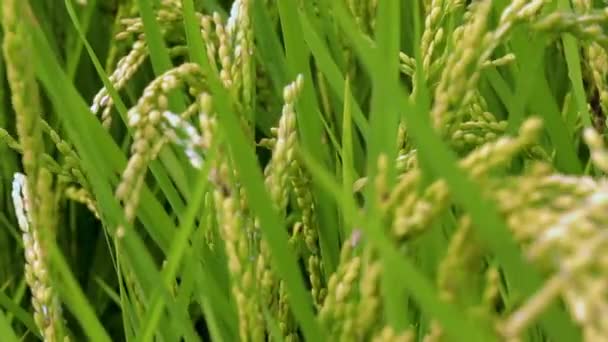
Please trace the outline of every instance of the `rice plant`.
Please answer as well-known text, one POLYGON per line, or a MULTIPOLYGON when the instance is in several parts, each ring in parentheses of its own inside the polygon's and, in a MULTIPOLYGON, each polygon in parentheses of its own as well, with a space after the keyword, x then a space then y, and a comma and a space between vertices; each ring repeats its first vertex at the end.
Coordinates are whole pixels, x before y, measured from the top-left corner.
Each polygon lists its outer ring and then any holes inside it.
POLYGON ((605 128, 608 111, 608 7, 600 0, 75 0, 53 1, 1 0, 0 11, 0 341, 606 341, 608 337, 608 153, 605 128))

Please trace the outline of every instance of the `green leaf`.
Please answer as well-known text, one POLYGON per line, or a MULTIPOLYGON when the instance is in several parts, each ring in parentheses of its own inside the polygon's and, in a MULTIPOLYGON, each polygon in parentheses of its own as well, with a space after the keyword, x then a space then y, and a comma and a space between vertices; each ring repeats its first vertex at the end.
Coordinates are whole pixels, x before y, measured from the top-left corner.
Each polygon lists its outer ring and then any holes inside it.
POLYGON ((83 329, 88 338, 92 341, 105 341, 110 342, 111 339, 98 319, 95 313, 95 310, 86 298, 80 287, 71 272, 63 256, 54 244, 50 252, 52 267, 58 274, 59 278, 52 284, 59 284, 58 289, 63 301, 71 310, 83 329))
POLYGON ((32 316, 11 299, 4 291, 0 291, 0 306, 4 308, 8 312, 12 314, 23 324, 36 336, 40 338, 41 337, 38 329, 34 321, 32 316))
POLYGON ((2 336, 5 341, 10 342, 15 342, 19 341, 16 336, 15 333, 8 322, 6 318, 2 312, 2 310, 0 310, 0 336, 2 336))
MULTIPOLYGON (((440 301, 430 281, 424 277, 411 261, 400 254, 389 239, 379 230, 375 227, 357 224, 362 232, 362 243, 370 242, 380 254, 384 262, 384 270, 390 270, 383 281, 393 283, 407 289, 410 295, 419 303, 422 310, 439 320, 447 335, 455 341, 493 341, 492 336, 459 313, 459 309, 450 304, 440 301)), ((353 201, 344 201, 340 187, 325 169, 302 149, 299 153, 309 170, 327 192, 331 195, 344 213, 350 226, 363 221, 353 201)), ((350 241, 345 243, 354 243, 350 241)))
POLYGON ((247 139, 230 101, 230 96, 221 84, 217 75, 213 73, 205 54, 200 54, 203 69, 208 78, 208 83, 213 95, 214 105, 217 109, 220 127, 230 147, 230 152, 244 189, 248 197, 257 199, 250 203, 252 209, 259 219, 261 229, 271 251, 273 265, 277 268, 278 275, 285 281, 286 288, 294 315, 301 325, 304 336, 309 340, 323 340, 323 333, 314 316, 312 309, 312 299, 310 293, 305 289, 302 277, 299 272, 295 255, 288 247, 288 236, 284 228, 284 223, 273 205, 269 194, 265 188, 262 174, 259 168, 253 147, 247 139))

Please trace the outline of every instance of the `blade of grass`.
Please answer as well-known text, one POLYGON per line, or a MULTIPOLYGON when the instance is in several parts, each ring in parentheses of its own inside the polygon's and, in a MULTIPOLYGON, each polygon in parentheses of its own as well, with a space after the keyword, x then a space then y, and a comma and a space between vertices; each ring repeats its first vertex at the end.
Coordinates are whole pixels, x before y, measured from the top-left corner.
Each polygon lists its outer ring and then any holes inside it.
MULTIPOLYGON (((579 113, 582 118, 583 124, 588 127, 592 125, 591 116, 588 110, 586 94, 583 83, 583 79, 581 69, 581 59, 579 53, 579 47, 576 38, 569 34, 562 34, 562 41, 568 69, 568 75, 570 79, 579 113)), ((564 10, 571 10, 571 6, 569 0, 558 0, 558 8, 564 10)))
MULTIPOLYGON (((170 55, 161 32, 161 28, 156 18, 151 2, 147 0, 137 0, 136 3, 142 19, 145 37, 148 47, 154 73, 157 77, 172 68, 172 64, 170 55)), ((176 90, 168 93, 169 107, 176 112, 183 112, 186 108, 186 103, 184 95, 181 91, 176 90)), ((182 181, 193 178, 193 176, 190 168, 183 168, 182 166, 190 164, 184 158, 180 158, 180 164, 174 162, 173 167, 169 169, 170 171, 173 169, 182 171, 182 181)), ((187 185, 184 189, 188 197, 188 189, 187 185)))
MULTIPOLYGON (((374 55, 375 59, 373 72, 371 76, 373 89, 371 103, 369 147, 367 164, 368 178, 373 179, 377 173, 378 157, 384 153, 390 161, 395 159, 397 151, 396 140, 397 142, 397 129, 399 121, 398 104, 395 100, 399 95, 398 83, 399 71, 399 47, 400 7, 397 1, 388 0, 379 3, 376 17, 377 29, 377 51, 374 55)), ((395 178, 393 163, 387 163, 387 180, 389 189, 395 178)), ((374 187, 368 187, 369 191, 367 200, 373 202, 374 187)))
POLYGON ((221 274, 220 270, 225 270, 225 268, 220 268, 209 261, 215 256, 206 248, 200 234, 193 239, 192 251, 199 251, 199 253, 194 253, 194 257, 198 255, 198 260, 205 260, 204 265, 199 262, 189 264, 194 268, 195 284, 197 291, 195 298, 198 302, 204 314, 205 319, 209 326, 215 330, 215 334, 219 336, 226 341, 233 341, 237 339, 238 335, 238 321, 236 309, 231 301, 229 301, 229 285, 224 285, 219 283, 219 279, 214 275, 221 274))
MULTIPOLYGON (((509 85, 499 72, 497 71, 495 67, 490 67, 484 75, 486 76, 491 86, 494 90, 502 103, 506 107, 511 119, 511 113, 515 112, 514 104, 516 100, 512 91, 509 85)), ((521 119, 513 120, 514 121, 521 121, 521 119)))
MULTIPOLYGON (((542 286, 543 282, 542 278, 538 272, 526 262, 506 225, 499 216, 496 205, 482 196, 480 186, 468 179, 465 173, 456 166, 456 158, 439 138, 430 125, 416 108, 416 104, 412 104, 404 98, 400 97, 406 120, 411 131, 412 138, 419 151, 419 158, 426 160, 426 164, 433 169, 435 174, 445 179, 456 202, 460 204, 471 216, 476 233, 483 242, 489 246, 506 271, 511 275, 514 287, 524 295, 529 296, 542 286)), ((555 334, 555 338, 567 336, 567 339, 577 340, 578 330, 562 311, 554 307, 541 317, 541 321, 550 333, 555 334), (561 332, 557 333, 555 324, 559 324, 561 332)))
MULTIPOLYGON (((256 51, 259 56, 259 61, 266 65, 266 69, 272 82, 275 94, 282 94, 282 87, 289 82, 287 66, 287 63, 283 54, 283 49, 274 28, 270 24, 272 22, 262 1, 254 0, 252 8, 253 25, 256 42, 256 51)), ((268 131, 278 121, 279 113, 268 113, 262 116, 256 115, 256 123, 261 126, 264 131, 268 131)))
MULTIPOLYGON (((379 230, 363 225, 362 229, 364 238, 374 245, 385 261, 390 279, 384 280, 392 282, 407 289, 413 298, 419 303, 422 310, 439 320, 449 336, 456 341, 490 341, 494 340, 489 334, 465 318, 456 307, 448 303, 440 301, 430 281, 425 278, 416 268, 411 261, 400 254, 386 236, 379 230)), ((361 222, 361 218, 355 206, 353 201, 344 201, 341 188, 328 172, 304 150, 297 151, 308 169, 341 208, 344 213, 349 225, 353 225, 357 222, 361 222)))
POLYGON ((328 0, 321 0, 323 3, 319 6, 326 6, 332 9, 335 18, 341 27, 346 37, 351 42, 365 69, 370 73, 374 68, 375 62, 379 59, 376 55, 375 44, 367 37, 361 33, 351 15, 349 14, 344 2, 328 0))
MULTIPOLYGON (((302 74, 305 80, 301 96, 296 104, 297 121, 302 145, 308 150, 312 152, 314 156, 325 163, 332 163, 327 146, 319 138, 323 133, 323 126, 319 119, 321 115, 312 80, 309 61, 310 52, 302 41, 303 32, 298 20, 297 6, 294 0, 277 2, 285 47, 288 67, 292 79, 295 79, 297 74, 302 74)), ((313 193, 317 203, 319 235, 319 243, 321 251, 321 257, 326 275, 334 272, 338 263, 339 239, 337 227, 337 219, 335 207, 324 192, 320 191, 313 179, 313 193)))
POLYGON ((92 341, 105 341, 110 342, 111 339, 98 319, 92 306, 88 301, 70 270, 64 258, 55 245, 51 245, 50 252, 51 261, 53 268, 58 273, 59 279, 53 283, 59 284, 58 289, 64 302, 70 309, 74 313, 74 317, 78 320, 88 338, 92 341))
MULTIPOLYGON (((35 59, 36 73, 47 91, 56 108, 62 108, 58 112, 70 119, 63 121, 88 173, 93 190, 100 206, 101 215, 114 235, 117 227, 124 227, 124 234, 121 238, 121 249, 125 252, 136 277, 144 292, 150 295, 157 284, 162 284, 159 273, 149 252, 141 239, 125 220, 123 213, 113 196, 108 182, 116 182, 116 177, 108 167, 118 163, 118 168, 125 163, 124 158, 118 150, 112 140, 88 112, 87 106, 82 100, 54 59, 49 53, 49 49, 46 41, 37 27, 28 21, 28 25, 34 41, 34 46, 41 59, 35 59), (99 153, 99 149, 108 151, 108 153, 99 153), (112 154, 115 158, 107 160, 112 154), (76 113, 87 113, 81 116, 76 113)), ((170 231, 163 229, 158 226, 159 221, 154 220, 145 225, 153 237, 170 235, 170 231)), ((145 195, 152 196, 143 191, 142 196, 142 205, 149 209, 155 202, 150 198, 146 199, 145 195)), ((173 315, 173 320, 168 317, 166 321, 188 329, 180 319, 181 315, 173 315)), ((159 212, 152 212, 156 219, 163 221, 169 218, 163 218, 164 210, 155 209, 159 212)), ((170 335, 172 330, 167 329, 162 331, 166 338, 174 340, 178 337, 170 335)), ((165 237, 160 240, 162 246, 167 247, 169 238, 165 237)), ((167 288, 163 298, 169 298, 167 288)), ((170 222, 165 227, 172 227, 170 222)))
MULTIPOLYGON (((0 222, 13 238, 19 245, 20 245, 21 249, 23 244, 21 239, 20 230, 13 224, 9 220, 5 215, 4 213, 0 212, 0 222)), ((6 179, 10 179, 8 176, 6 179)))
MULTIPOLYGON (((341 73, 338 67, 333 60, 329 52, 325 47, 320 37, 311 24, 307 16, 304 12, 300 11, 300 18, 302 26, 302 30, 304 38, 313 55, 317 62, 317 66, 325 76, 332 89, 338 96, 340 101, 346 101, 344 92, 345 84, 344 78, 341 73)), ((369 125, 354 97, 349 93, 353 118, 365 141, 369 135, 369 125)))
MULTIPOLYGON (((298 11, 304 39, 315 60, 315 67, 317 75, 317 86, 321 87, 326 81, 329 86, 331 91, 327 94, 330 98, 330 103, 333 103, 334 109, 334 115, 338 114, 345 100, 343 91, 344 87, 344 78, 339 65, 335 62, 344 56, 340 55, 336 57, 336 53, 332 49, 332 34, 326 32, 328 37, 329 46, 323 42, 322 33, 315 27, 311 23, 311 18, 316 16, 314 10, 308 6, 307 12, 302 10, 298 11)), ((354 135, 353 146, 355 159, 354 164, 355 169, 360 172, 364 172, 364 164, 365 154, 363 145, 367 144, 367 138, 369 135, 369 124, 354 96, 349 91, 351 98, 352 116, 355 120, 356 127, 361 134, 354 135)), ((333 123, 336 128, 337 134, 340 134, 342 121, 339 117, 333 117, 333 123)), ((328 117, 331 113, 326 113, 328 117)))
MULTIPOLYGON (((546 132, 556 152, 556 165, 559 170, 566 173, 579 174, 583 171, 577 156, 575 146, 572 140, 572 134, 561 116, 561 112, 549 87, 544 72, 544 49, 546 38, 541 36, 530 38, 527 32, 515 30, 511 40, 514 52, 520 65, 519 72, 516 76, 518 80, 514 93, 519 101, 516 102, 516 120, 523 120, 523 113, 529 96, 535 99, 527 105, 542 117, 546 128, 546 132), (538 70, 542 71, 541 77, 538 74, 538 70)), ((515 121, 510 118, 509 129, 513 132, 520 123, 515 121)))
MULTIPOLYGON (((347 79, 345 83, 344 92, 343 130, 342 133, 342 167, 343 201, 353 201, 353 191, 354 177, 351 166, 352 166, 354 162, 352 142, 351 100, 350 85, 350 81, 347 79)), ((351 234, 353 227, 350 225, 346 225, 342 227, 343 242, 351 234)), ((347 219, 342 211, 343 221, 347 219)))
MULTIPOLYGON (((134 333, 138 328, 134 312, 133 311, 133 307, 129 301, 125 284, 125 280, 122 272, 121 271, 122 267, 120 262, 117 262, 117 274, 119 290, 120 300, 120 305, 121 309, 124 335, 127 341, 131 341, 134 340, 134 333)), ((115 254, 118 258, 120 257, 117 246, 114 245, 115 250, 115 254)))
MULTIPOLYGON (((25 295, 28 287, 26 282, 25 277, 22 277, 15 289, 14 294, 12 300, 15 303, 20 303, 25 295)), ((9 324, 13 324, 12 323, 14 316, 11 312, 6 312, 8 313, 7 318, 9 324)), ((4 290, 0 290, 1 293, 4 290)))
MULTIPOLYGON (((506 273, 514 277, 515 289, 526 295, 530 295, 542 285, 542 278, 536 271, 527 264, 503 221, 499 216, 493 203, 483 200, 480 189, 476 187, 456 165, 456 161, 454 156, 432 129, 428 114, 429 108, 428 91, 421 74, 416 81, 420 97, 415 103, 411 103, 404 97, 399 98, 402 105, 404 118, 412 135, 413 142, 418 149, 418 153, 421 164, 424 168, 429 168, 430 173, 445 179, 456 201, 462 205, 470 214, 478 235, 491 249, 504 268, 506 273)), ((555 337, 566 336, 576 339, 578 332, 567 317, 553 305, 540 320, 547 329, 558 324, 562 330, 552 335, 555 337)), ((526 58, 518 54, 518 58, 522 58, 533 66, 541 58, 536 55, 526 58)), ((525 98, 519 98, 520 102, 521 118, 522 122, 525 98)), ((421 55, 417 52, 417 68, 421 68, 421 55)), ((517 75, 518 81, 524 80, 527 76, 517 75)), ((416 23, 417 38, 419 35, 419 23, 416 23)), ((527 75, 534 74, 532 68, 527 75)))
POLYGON ((94 280, 97 284, 104 292, 118 307, 121 307, 121 300, 119 294, 116 293, 109 285, 104 282, 104 280, 98 277, 94 277, 94 280))
POLYGON ((543 78, 537 79, 537 85, 532 91, 532 95, 537 99, 530 104, 533 110, 541 114, 544 120, 546 131, 556 151, 556 163, 559 170, 566 173, 575 174, 580 174, 583 172, 581 163, 577 156, 575 147, 573 141, 573 134, 570 130, 561 116, 561 112, 558 107, 553 96, 550 91, 547 81, 543 78))
MULTIPOLYGON (((395 165, 392 161, 396 159, 397 149, 397 132, 399 124, 399 113, 398 102, 394 100, 399 96, 398 79, 399 73, 400 11, 399 2, 394 0, 379 2, 376 18, 376 37, 377 51, 374 55, 376 58, 372 75, 372 90, 369 145, 367 159, 367 176, 370 180, 374 179, 378 173, 378 164, 380 155, 387 158, 385 174, 386 191, 392 187, 396 178, 395 165)), ((389 272, 383 274, 382 289, 384 308, 388 323, 398 331, 407 328, 407 319, 402 310, 402 305, 406 303, 405 292, 401 291, 401 286, 397 283, 390 281, 391 276, 389 272)), ((378 201, 379 196, 374 186, 367 186, 365 191, 367 214, 366 223, 373 231, 381 231, 381 213, 378 201)), ((384 263, 385 270, 398 265, 385 254, 384 263)))
POLYGON ((530 94, 535 84, 535 80, 537 75, 536 71, 542 69, 543 65, 542 45, 537 43, 527 48, 518 49, 517 45, 513 44, 517 59, 518 65, 511 68, 515 71, 514 98, 509 109, 508 126, 507 131, 514 134, 525 118, 525 111, 531 98, 530 94))
MULTIPOLYGON (((109 187, 117 184, 118 180, 115 173, 122 172, 126 165, 126 159, 107 132, 101 126, 89 113, 88 108, 50 54, 47 43, 37 30, 32 30, 32 35, 36 43, 35 48, 38 55, 46 57, 34 60, 38 75, 58 109, 66 107, 71 110, 59 110, 65 117, 63 121, 85 165, 85 169, 90 172, 89 178, 95 191, 99 202, 104 210, 102 217, 110 228, 118 227, 123 219, 122 212, 109 187), (79 116, 75 113, 85 113, 79 116)), ((141 208, 138 212, 138 216, 152 237, 162 250, 167 250, 170 241, 171 232, 161 228, 173 226, 171 219, 167 216, 164 210, 146 187, 142 192, 141 208)))
MULTIPOLYGON (((166 258, 167 262, 161 272, 165 287, 170 287, 172 282, 177 274, 178 268, 188 247, 188 240, 195 227, 194 223, 196 215, 200 208, 207 189, 209 172, 215 158, 216 148, 212 146, 204 167, 199 173, 198 178, 193 191, 193 195, 186 210, 180 226, 170 248, 166 258)), ((161 300, 161 293, 157 292, 152 298, 150 308, 147 315, 148 319, 144 319, 142 338, 143 342, 151 339, 160 318, 165 302, 161 300)))
POLYGON ((330 13, 330 8, 325 6, 317 6, 312 2, 304 2, 304 7, 308 18, 316 18, 314 27, 316 32, 322 32, 322 36, 324 36, 329 46, 328 47, 331 53, 332 58, 340 70, 344 70, 345 63, 342 45, 338 36, 338 26, 333 19, 332 15, 330 13))
MULTIPOLYGON (((213 321, 209 323, 215 332, 210 331, 219 337, 224 336, 224 340, 232 340, 236 333, 237 329, 234 322, 237 321, 234 309, 226 300, 222 302, 222 296, 217 283, 223 278, 227 280, 225 276, 221 278, 218 265, 211 260, 216 260, 215 255, 210 255, 199 237, 194 239, 192 248, 201 252, 201 259, 207 262, 205 266, 197 265, 196 280, 196 285, 200 290, 201 294, 198 299, 201 308, 205 314, 210 316, 213 321), (230 325, 228 331, 219 328, 219 319, 221 318, 230 325)), ((199 31, 194 10, 194 4, 192 0, 183 0, 182 3, 184 10, 184 23, 190 56, 192 60, 204 68, 208 63, 202 38, 199 31)), ((226 281, 223 287, 228 288, 228 282, 226 281)))
POLYGON ((279 342, 283 342, 285 341, 281 332, 279 325, 269 312, 267 307, 262 307, 262 309, 268 332, 273 341, 279 342))
POLYGON ((0 336, 2 336, 3 340, 7 341, 8 342, 15 342, 19 341, 16 336, 15 333, 9 324, 2 310, 0 310, 0 336))
MULTIPOLYGON (((151 1, 146 0, 137 0, 136 3, 142 19, 145 38, 148 45, 153 69, 156 76, 160 76, 166 71, 172 68, 172 64, 168 49, 164 41, 159 23, 157 21, 151 1)), ((169 96, 170 107, 177 111, 181 112, 186 108, 184 99, 181 93, 176 92, 172 92, 169 96)))
MULTIPOLYGON (((204 264, 198 263, 194 265, 196 271, 194 273, 198 296, 196 298, 200 305, 204 314, 214 318, 213 325, 217 327, 218 333, 227 341, 232 341, 238 338, 238 318, 236 309, 229 297, 230 293, 229 291, 230 285, 226 284, 221 284, 219 279, 215 275, 220 274, 225 269, 225 265, 220 265, 210 262, 214 256, 204 244, 199 234, 193 241, 192 251, 199 251, 198 256, 198 260, 205 260, 204 264)), ((205 319, 209 322, 212 319, 205 319)))
MULTIPOLYGON (((259 219, 262 232, 270 248, 273 262, 278 274, 285 282, 287 292, 290 299, 290 305, 296 318, 301 325, 303 335, 307 340, 318 341, 323 340, 324 334, 314 316, 312 309, 312 299, 310 294, 305 288, 302 276, 299 272, 295 255, 288 247, 288 235, 284 229, 284 225, 276 210, 271 204, 270 196, 265 188, 262 174, 258 167, 256 158, 253 148, 246 137, 231 105, 227 91, 223 88, 217 75, 212 72, 205 53, 198 55, 201 59, 199 62, 208 77, 208 83, 214 97, 214 104, 217 109, 220 127, 228 142, 235 165, 241 177, 242 185, 246 192, 248 197, 257 199, 251 202, 251 206, 259 219)), ((186 25, 193 26, 193 13, 185 13, 185 18, 190 17, 186 25)), ((195 8, 192 6, 186 6, 184 10, 195 8)))
POLYGON ((47 12, 47 8, 44 2, 40 1, 30 1, 30 6, 35 14, 40 19, 38 22, 40 29, 47 41, 54 57, 57 57, 61 55, 60 50, 60 45, 54 32, 51 25, 57 21, 51 16, 47 12))
POLYGON ((0 306, 4 308, 8 312, 15 316, 19 322, 20 322, 33 333, 36 337, 41 338, 39 331, 31 315, 22 308, 11 299, 4 291, 0 291, 0 306))
MULTIPOLYGON (((99 76, 112 99, 124 123, 127 124, 127 108, 120 96, 112 84, 104 70, 92 47, 89 43, 79 22, 72 4, 70 0, 65 0, 65 4, 67 12, 72 21, 72 23, 79 36, 81 42, 84 46, 99 76)), ((152 161, 150 165, 151 170, 158 183, 174 211, 178 213, 182 212, 184 207, 183 202, 166 174, 165 169, 161 168, 157 161, 152 161)), ((187 186, 184 181, 186 177, 182 174, 176 174, 174 171, 172 179, 175 184, 179 186, 184 196, 188 195, 185 190, 187 186)), ((159 156, 165 165, 166 169, 173 170, 180 169, 174 164, 168 162, 170 151, 164 148, 159 156)))
MULTIPOLYGON (((66 67, 67 73, 70 79, 73 81, 81 58, 82 50, 84 46, 82 39, 79 39, 73 43, 76 45, 70 50, 68 55, 66 58, 66 67)), ((92 0, 87 2, 86 6, 82 14, 82 32, 87 32, 91 22, 92 16, 97 6, 97 0, 92 0)), ((80 31, 76 33, 80 36, 80 31)), ((71 16, 73 14, 68 14, 71 16)), ((72 21, 74 20, 72 17, 72 21)))
MULTIPOLYGON (((13 172, 17 169, 17 165, 14 151, 0 142, 0 161, 2 165, 0 168, 0 179, 11 179, 13 172)), ((0 82, 0 127, 4 128, 8 127, 9 119, 11 115, 4 104, 7 97, 7 90, 2 82, 0 82)), ((0 54, 0 80, 5 80, 5 68, 2 54, 0 54)), ((5 193, 4 182, 0 182, 0 194, 5 193)), ((0 207, 5 207, 5 199, 0 195, 0 203, 0 207)), ((2 42, 3 34, 0 30, 0 42, 2 42)), ((0 16, 1 14, 1 8, 0 10, 0 16)))

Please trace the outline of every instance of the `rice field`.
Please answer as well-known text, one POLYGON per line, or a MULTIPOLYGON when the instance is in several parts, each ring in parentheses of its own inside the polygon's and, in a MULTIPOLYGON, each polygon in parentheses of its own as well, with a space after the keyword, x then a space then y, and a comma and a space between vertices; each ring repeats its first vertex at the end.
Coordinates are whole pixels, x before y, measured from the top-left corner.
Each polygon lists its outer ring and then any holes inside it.
POLYGON ((608 106, 608 6, 598 0, 1 0, 0 9, 0 341, 374 341, 608 341, 608 151, 606 133, 608 106))

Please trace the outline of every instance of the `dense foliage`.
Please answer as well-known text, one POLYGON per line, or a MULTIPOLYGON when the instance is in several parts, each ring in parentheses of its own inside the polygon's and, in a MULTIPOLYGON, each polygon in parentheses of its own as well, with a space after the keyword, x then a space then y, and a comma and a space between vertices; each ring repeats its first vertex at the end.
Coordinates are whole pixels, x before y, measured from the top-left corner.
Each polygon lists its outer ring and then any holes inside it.
POLYGON ((603 341, 608 339, 608 157, 604 133, 608 102, 608 11, 599 0, 236 0, 232 3, 213 0, 1 0, 0 13, 0 341, 62 341, 300 341, 603 341))

